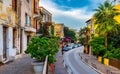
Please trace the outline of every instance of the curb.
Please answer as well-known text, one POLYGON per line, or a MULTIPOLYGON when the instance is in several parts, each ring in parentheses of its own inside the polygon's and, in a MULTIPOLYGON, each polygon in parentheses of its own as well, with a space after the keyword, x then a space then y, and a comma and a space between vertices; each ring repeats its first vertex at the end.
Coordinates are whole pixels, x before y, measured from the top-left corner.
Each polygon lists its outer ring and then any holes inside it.
POLYGON ((80 56, 80 52, 79 54, 80 58, 82 62, 89 66, 89 67, 93 69, 100 74, 105 74, 103 73, 99 70, 95 68, 81 59, 83 58, 80 56))

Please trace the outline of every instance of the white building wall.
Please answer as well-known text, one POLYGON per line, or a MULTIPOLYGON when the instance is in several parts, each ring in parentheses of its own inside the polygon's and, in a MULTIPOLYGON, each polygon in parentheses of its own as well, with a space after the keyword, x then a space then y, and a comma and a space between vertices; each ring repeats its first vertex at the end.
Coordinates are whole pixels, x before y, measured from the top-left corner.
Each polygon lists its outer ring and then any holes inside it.
POLYGON ((3 27, 4 26, 0 25, 0 61, 2 61, 3 49, 3 27))
POLYGON ((27 36, 25 32, 23 32, 23 52, 26 50, 27 46, 27 36))
POLYGON ((16 49, 13 49, 13 28, 11 27, 10 26, 7 30, 7 58, 10 58, 16 55, 16 49))

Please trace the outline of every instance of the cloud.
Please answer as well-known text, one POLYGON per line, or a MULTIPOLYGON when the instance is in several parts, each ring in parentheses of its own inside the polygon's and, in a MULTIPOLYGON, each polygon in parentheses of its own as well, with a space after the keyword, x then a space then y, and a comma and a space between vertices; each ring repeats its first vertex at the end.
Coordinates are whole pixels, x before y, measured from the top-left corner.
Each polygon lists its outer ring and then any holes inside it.
MULTIPOLYGON (((68 26, 72 28, 77 29, 81 27, 85 26, 85 21, 91 18, 93 14, 93 12, 89 12, 87 11, 88 7, 78 8, 74 9, 72 8, 69 10, 64 10, 60 8, 61 7, 52 1, 54 0, 41 0, 40 2, 40 6, 42 6, 46 8, 46 9, 52 13, 53 17, 53 21, 57 22, 58 23, 63 23, 68 26)), ((67 0, 70 1, 72 0, 67 0)))

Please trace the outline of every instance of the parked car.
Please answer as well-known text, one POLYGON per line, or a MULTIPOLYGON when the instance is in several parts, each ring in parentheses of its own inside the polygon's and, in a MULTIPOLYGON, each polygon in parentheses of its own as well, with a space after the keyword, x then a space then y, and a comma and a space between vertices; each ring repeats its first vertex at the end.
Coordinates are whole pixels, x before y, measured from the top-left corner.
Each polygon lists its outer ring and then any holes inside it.
POLYGON ((70 45, 67 45, 63 47, 63 51, 67 51, 73 49, 73 44, 68 44, 70 45))
POLYGON ((73 44, 73 48, 76 48, 82 46, 79 44, 73 44))

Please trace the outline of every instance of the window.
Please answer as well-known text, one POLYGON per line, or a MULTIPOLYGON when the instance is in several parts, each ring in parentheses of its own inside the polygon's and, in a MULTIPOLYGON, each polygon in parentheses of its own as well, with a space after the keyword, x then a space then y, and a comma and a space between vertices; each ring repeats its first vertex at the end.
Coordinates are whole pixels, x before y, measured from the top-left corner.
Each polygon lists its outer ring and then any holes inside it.
POLYGON ((25 26, 28 26, 28 16, 25 12, 25 26))

